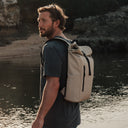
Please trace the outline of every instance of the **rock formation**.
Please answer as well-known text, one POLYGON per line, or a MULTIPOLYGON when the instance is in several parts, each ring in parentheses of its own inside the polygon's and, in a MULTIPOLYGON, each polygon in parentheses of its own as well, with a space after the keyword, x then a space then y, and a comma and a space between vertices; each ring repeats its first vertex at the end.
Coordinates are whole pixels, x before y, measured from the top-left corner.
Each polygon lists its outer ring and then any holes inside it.
POLYGON ((91 16, 87 18, 80 18, 75 20, 74 25, 73 31, 79 33, 80 33, 78 39, 80 43, 78 44, 83 45, 87 44, 89 45, 97 51, 128 51, 128 6, 125 6, 114 12, 112 12, 102 15, 95 16, 91 16))
POLYGON ((20 20, 20 10, 17 4, 17 0, 0 0, 0 27, 13 27, 19 24, 20 20))

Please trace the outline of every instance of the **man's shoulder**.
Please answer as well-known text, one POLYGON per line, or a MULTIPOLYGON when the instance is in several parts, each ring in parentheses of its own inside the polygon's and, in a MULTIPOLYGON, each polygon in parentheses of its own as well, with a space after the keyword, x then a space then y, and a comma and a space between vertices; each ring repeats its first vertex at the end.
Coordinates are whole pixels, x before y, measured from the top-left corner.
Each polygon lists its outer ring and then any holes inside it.
POLYGON ((66 47, 66 45, 63 41, 59 40, 54 39, 47 41, 44 47, 47 49, 52 49, 50 48, 59 49, 65 49, 66 47))

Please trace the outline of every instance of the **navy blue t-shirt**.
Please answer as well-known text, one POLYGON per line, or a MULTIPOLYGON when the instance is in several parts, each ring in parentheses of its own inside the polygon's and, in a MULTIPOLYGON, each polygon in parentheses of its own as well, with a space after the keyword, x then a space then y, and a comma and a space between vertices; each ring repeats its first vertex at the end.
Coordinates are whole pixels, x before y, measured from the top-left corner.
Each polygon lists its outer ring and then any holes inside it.
POLYGON ((46 80, 46 76, 55 77, 59 77, 60 79, 60 87, 57 98, 55 102, 50 110, 47 114, 45 118, 44 125, 47 128, 73 128, 80 124, 80 115, 79 104, 77 103, 73 103, 66 101, 60 91, 66 85, 67 71, 67 48, 64 42, 57 40, 53 40, 47 42, 42 49, 41 66, 40 70, 41 70, 40 78, 41 80, 41 96, 42 98, 43 89, 45 85, 46 80))

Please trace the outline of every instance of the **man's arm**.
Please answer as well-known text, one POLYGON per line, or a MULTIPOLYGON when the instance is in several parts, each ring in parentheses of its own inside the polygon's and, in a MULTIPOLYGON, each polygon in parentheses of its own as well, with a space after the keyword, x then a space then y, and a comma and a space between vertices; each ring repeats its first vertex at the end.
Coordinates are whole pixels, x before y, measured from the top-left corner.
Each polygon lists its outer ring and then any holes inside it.
POLYGON ((60 86, 59 81, 59 77, 46 77, 46 83, 43 93, 42 99, 38 112, 36 119, 33 124, 32 127, 33 128, 42 128, 44 123, 44 119, 46 115, 51 108, 55 101, 58 94, 59 86, 60 86))

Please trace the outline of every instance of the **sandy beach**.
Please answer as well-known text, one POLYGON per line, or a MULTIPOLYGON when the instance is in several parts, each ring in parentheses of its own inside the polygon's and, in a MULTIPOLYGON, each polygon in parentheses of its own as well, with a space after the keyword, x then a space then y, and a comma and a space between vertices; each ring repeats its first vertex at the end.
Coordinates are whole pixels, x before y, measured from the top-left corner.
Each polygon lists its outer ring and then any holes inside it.
MULTIPOLYGON (((1 60, 6 59, 17 58, 25 56, 35 56, 39 57, 40 52, 41 44, 43 44, 44 40, 45 42, 46 40, 45 38, 41 38, 37 33, 35 33, 31 34, 26 40, 19 40, 21 39, 13 41, 11 44, 4 46, 0 47, 0 59, 3 59, 1 60)), ((75 39, 77 36, 78 35, 74 35, 67 33, 65 33, 66 36, 71 39, 75 39)))

